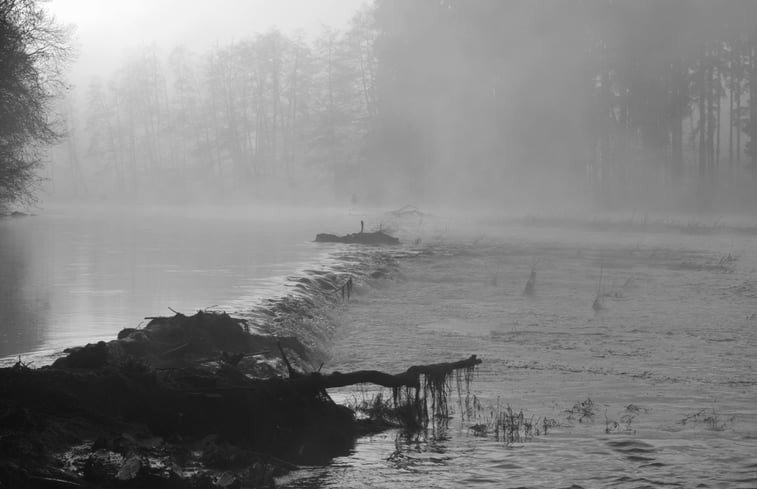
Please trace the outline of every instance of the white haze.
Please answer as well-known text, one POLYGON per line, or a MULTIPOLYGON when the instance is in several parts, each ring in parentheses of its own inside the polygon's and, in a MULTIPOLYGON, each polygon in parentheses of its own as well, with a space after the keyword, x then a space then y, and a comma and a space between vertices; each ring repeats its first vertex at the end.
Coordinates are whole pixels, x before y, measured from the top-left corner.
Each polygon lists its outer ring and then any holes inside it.
MULTIPOLYGON (((421 101, 417 135, 424 161, 418 165, 423 181, 406 184, 415 175, 390 149, 393 141, 384 141, 379 159, 363 167, 361 178, 333 190, 311 184, 311 174, 300 177, 306 183, 281 189, 268 182, 257 183, 262 188, 244 189, 243 195, 257 193, 264 202, 300 205, 313 203, 348 206, 354 193, 361 206, 375 205, 390 209, 413 203, 425 209, 450 207, 522 214, 593 210, 593 195, 583 171, 591 157, 583 148, 589 131, 574 114, 580 113, 587 98, 564 96, 574 90, 570 80, 555 80, 553 75, 582 62, 582 32, 570 32, 568 19, 546 17, 550 25, 540 25, 545 10, 561 3, 535 2, 526 9, 513 8, 500 21, 503 34, 493 41, 502 44, 498 71, 483 70, 490 61, 477 59, 458 45, 453 35, 440 40, 440 47, 420 60, 407 56, 407 71, 424 72, 430 80, 421 101), (491 85, 491 99, 470 104, 468 86, 491 85), (481 80, 481 72, 493 75, 491 80, 481 80)), ((93 77, 108 78, 131 51, 153 45, 164 54, 179 45, 200 52, 234 43, 275 28, 287 35, 300 31, 311 41, 326 25, 343 30, 367 0, 228 0, 205 2, 132 0, 128 2, 95 0, 51 0, 47 7, 61 23, 76 24, 75 42, 79 58, 70 72, 79 127, 85 126, 86 98, 83 93, 93 77)), ((665 155, 647 153, 645 162, 628 161, 626 195, 617 195, 618 208, 625 212, 696 212, 693 158, 687 153, 688 180, 671 190, 657 164, 665 155)), ((754 182, 739 168, 728 189, 730 209, 743 214, 751 209, 754 182)), ((182 195, 174 201, 215 205, 218 195, 205 190, 205 182, 194 178, 190 190, 166 188, 153 200, 154 192, 143 203, 159 202, 173 190, 182 195)), ((677 28, 665 42, 666 47, 687 40, 689 36, 677 28)), ((314 175, 326 181, 335 170, 310 165, 314 175)), ((93 199, 105 198, 106 192, 100 195, 95 182, 88 191, 93 199)), ((412 25, 421 40, 426 26, 412 25)), ((242 202, 221 191, 221 197, 238 204, 242 202)))
POLYGON ((181 45, 200 52, 214 45, 223 45, 275 28, 287 33, 301 30, 310 35, 323 26, 343 27, 365 1, 358 0, 216 0, 209 2, 178 0, 49 0, 45 7, 58 22, 74 27, 74 45, 79 56, 71 71, 70 81, 77 87, 85 87, 93 75, 105 76, 115 69, 125 54, 134 49, 153 44, 169 49, 181 45))

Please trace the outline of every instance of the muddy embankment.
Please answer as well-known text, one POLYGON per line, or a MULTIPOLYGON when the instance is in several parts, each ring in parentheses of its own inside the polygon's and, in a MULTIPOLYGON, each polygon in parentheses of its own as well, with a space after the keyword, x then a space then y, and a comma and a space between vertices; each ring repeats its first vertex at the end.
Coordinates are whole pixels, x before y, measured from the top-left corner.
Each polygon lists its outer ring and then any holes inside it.
POLYGON ((350 410, 333 402, 321 384, 291 380, 319 370, 335 328, 328 316, 334 307, 348 307, 350 299, 370 288, 374 282, 394 279, 399 274, 396 259, 384 251, 357 248, 339 253, 332 268, 290 278, 291 293, 252 310, 231 316, 219 310, 152 318, 144 328, 123 329, 114 340, 71 349, 51 366, 30 369, 20 357, 15 367, 0 369, 0 488, 37 487, 272 487, 275 476, 297 464, 323 462, 350 449, 361 428, 350 410))

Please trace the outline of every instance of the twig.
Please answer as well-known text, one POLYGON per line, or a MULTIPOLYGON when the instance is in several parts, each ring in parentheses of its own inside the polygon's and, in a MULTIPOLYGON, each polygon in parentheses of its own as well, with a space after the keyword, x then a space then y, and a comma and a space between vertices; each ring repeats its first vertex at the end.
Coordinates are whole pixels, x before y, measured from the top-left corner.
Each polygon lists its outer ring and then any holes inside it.
POLYGON ((163 356, 168 355, 170 355, 178 352, 188 347, 190 343, 185 343, 162 353, 163 356))
POLYGON ((287 368, 290 379, 293 378, 301 377, 300 373, 293 369, 285 353, 280 341, 278 341, 277 344, 280 352, 287 368))

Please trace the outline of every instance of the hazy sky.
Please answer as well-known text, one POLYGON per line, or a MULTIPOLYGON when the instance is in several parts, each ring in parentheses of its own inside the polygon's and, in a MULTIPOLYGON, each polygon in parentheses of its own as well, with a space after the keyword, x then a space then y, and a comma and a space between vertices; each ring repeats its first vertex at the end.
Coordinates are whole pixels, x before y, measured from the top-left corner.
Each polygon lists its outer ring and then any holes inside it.
POLYGON ((77 82, 97 74, 106 75, 114 69, 124 52, 137 47, 156 43, 166 49, 182 44, 199 51, 216 43, 223 44, 277 27, 287 34, 302 28, 307 34, 317 31, 322 24, 343 28, 365 0, 218 0, 208 1, 186 0, 51 0, 45 5, 60 23, 76 25, 74 43, 79 51, 79 58, 72 70, 72 81, 77 82))

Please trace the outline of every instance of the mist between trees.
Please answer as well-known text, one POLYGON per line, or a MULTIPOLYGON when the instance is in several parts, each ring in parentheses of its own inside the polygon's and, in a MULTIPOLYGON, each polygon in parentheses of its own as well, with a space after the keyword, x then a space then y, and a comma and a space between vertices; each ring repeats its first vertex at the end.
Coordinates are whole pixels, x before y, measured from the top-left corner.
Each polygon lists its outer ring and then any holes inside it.
POLYGON ((757 155, 754 145, 757 133, 757 2, 702 0, 378 0, 357 13, 350 27, 340 31, 325 29, 313 40, 272 31, 198 53, 182 48, 146 47, 125 58, 117 72, 96 76, 85 91, 87 99, 67 102, 68 139, 53 152, 54 181, 59 194, 183 201, 223 199, 346 202, 354 194, 365 203, 421 203, 528 207, 593 202, 602 206, 686 210, 721 208, 744 210, 757 204, 757 155))

